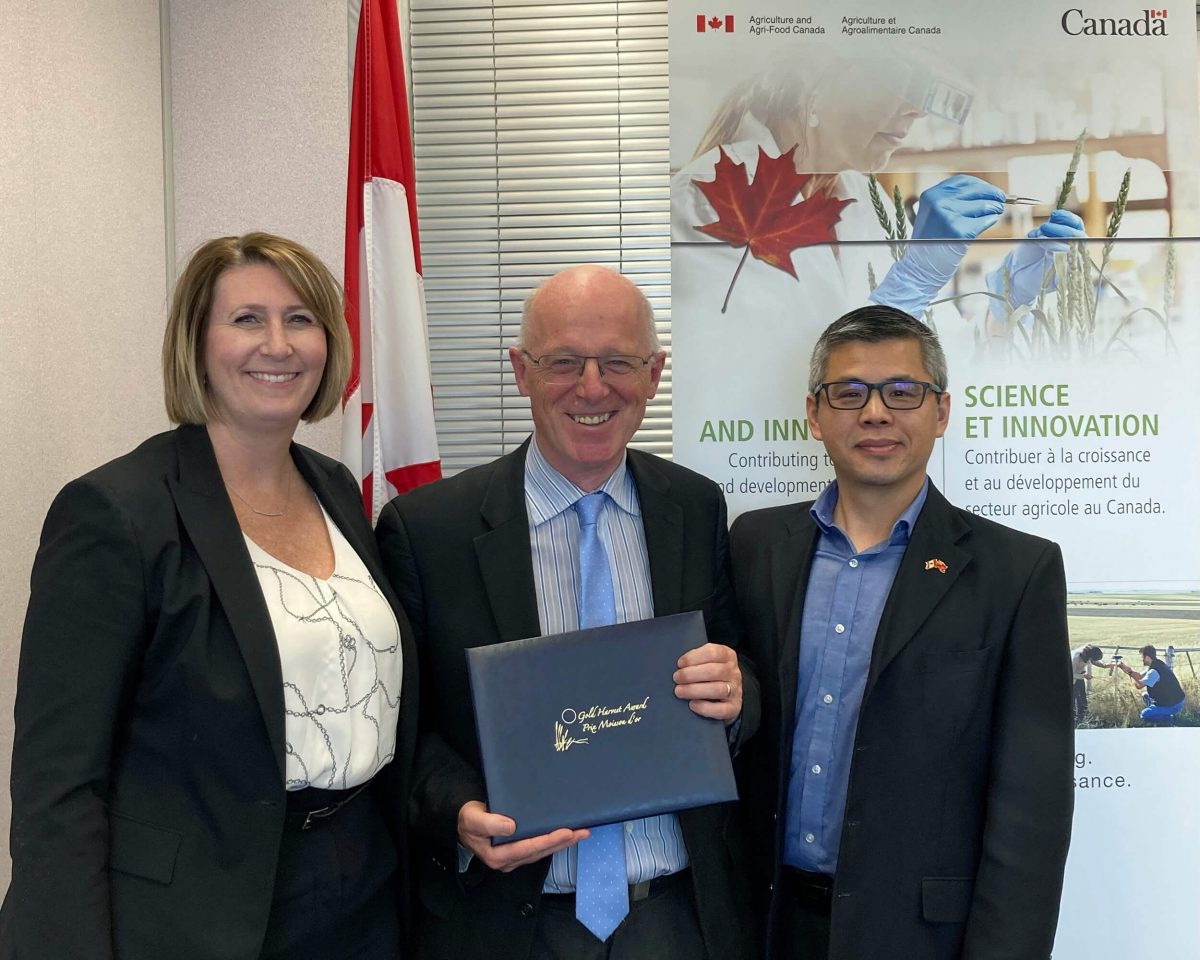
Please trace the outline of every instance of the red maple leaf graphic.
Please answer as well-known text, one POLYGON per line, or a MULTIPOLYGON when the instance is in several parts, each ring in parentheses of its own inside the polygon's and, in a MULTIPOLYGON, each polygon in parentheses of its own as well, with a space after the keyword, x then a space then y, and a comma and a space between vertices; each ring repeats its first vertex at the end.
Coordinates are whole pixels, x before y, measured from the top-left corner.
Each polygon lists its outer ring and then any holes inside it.
POLYGON ((833 198, 822 192, 796 202, 801 190, 813 175, 796 173, 793 157, 796 147, 777 157, 769 157, 760 146, 754 181, 749 181, 745 163, 734 162, 723 150, 712 181, 693 180, 712 206, 718 217, 716 222, 696 227, 702 232, 735 247, 745 246, 746 250, 733 276, 721 312, 726 312, 732 289, 749 254, 799 279, 791 262, 791 252, 801 247, 835 240, 834 226, 840 218, 842 209, 854 200, 833 198))
POLYGON ((708 20, 708 26, 713 29, 717 29, 721 27, 723 22, 720 17, 714 16, 708 20))

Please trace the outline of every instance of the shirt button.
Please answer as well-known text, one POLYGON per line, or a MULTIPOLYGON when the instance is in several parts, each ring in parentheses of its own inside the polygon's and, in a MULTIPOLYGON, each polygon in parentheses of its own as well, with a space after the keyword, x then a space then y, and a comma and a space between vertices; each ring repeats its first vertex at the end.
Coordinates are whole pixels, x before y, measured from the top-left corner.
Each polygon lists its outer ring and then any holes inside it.
POLYGON ((848 561, 848 565, 852 568, 856 568, 859 564, 859 560, 853 558, 848 561))
POLYGON ((835 625, 835 632, 838 634, 842 634, 845 630, 845 625, 838 623, 840 624, 835 625))
POLYGON ((833 701, 833 695, 826 693, 823 698, 823 702, 826 704, 831 704, 833 701))
POLYGON ((815 840, 815 836, 812 832, 805 835, 805 841, 808 843, 813 843, 815 840))
POLYGON ((628 821, 625 825, 625 829, 627 833, 631 834, 633 831, 633 825, 632 821, 628 821))
POLYGON ((820 764, 814 764, 811 769, 813 774, 821 774, 821 768, 820 764))

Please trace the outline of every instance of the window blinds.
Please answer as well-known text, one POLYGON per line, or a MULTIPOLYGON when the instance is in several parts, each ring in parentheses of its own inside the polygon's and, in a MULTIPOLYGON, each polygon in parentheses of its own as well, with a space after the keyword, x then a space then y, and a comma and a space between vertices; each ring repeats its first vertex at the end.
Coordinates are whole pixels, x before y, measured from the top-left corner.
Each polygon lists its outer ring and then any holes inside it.
MULTIPOLYGON (((610 265, 638 283, 653 304, 663 345, 670 344, 667 11, 665 0, 584 0, 555 4, 445 0, 411 0, 411 73, 418 204, 437 430, 444 471, 451 473, 493 459, 518 445, 531 429, 528 402, 516 392, 505 349, 517 336, 522 302, 534 283, 563 267, 588 261, 610 265)), ((670 363, 634 444, 653 452, 670 455, 670 363)))

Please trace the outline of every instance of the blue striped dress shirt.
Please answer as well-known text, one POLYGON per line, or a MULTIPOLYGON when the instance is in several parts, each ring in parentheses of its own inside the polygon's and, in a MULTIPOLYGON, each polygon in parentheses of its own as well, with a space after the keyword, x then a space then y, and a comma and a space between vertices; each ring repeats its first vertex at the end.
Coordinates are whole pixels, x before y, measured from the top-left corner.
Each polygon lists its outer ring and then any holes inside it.
POLYGON ((912 528, 927 498, 928 478, 915 499, 896 521, 888 539, 859 552, 832 519, 838 496, 836 482, 825 489, 810 510, 819 531, 807 585, 800 637, 794 731, 789 775, 783 862, 799 869, 831 875, 836 871, 854 740, 877 629, 912 528))
MULTIPOLYGON (((578 514, 571 507, 585 493, 553 469, 537 449, 536 436, 527 449, 525 490, 540 627, 544 635, 578 630, 579 620, 578 544, 579 532, 578 514)), ((598 532, 608 557, 614 589, 617 623, 645 619, 654 615, 649 563, 636 485, 624 458, 600 489, 610 496, 598 520, 598 532)), ((625 853, 628 879, 631 884, 674 873, 688 866, 688 859, 677 817, 671 814, 626 822, 625 853)), ((543 892, 564 893, 575 890, 577 850, 573 847, 553 855, 543 892)))

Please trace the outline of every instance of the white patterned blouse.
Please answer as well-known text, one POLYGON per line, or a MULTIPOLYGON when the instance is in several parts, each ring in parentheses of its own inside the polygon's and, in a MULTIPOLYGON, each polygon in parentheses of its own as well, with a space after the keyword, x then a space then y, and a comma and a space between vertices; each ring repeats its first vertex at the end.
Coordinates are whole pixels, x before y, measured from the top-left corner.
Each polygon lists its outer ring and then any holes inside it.
POLYGON ((321 579, 288 566, 245 537, 266 603, 278 644, 284 688, 286 758, 286 788, 349 789, 366 782, 393 758, 403 667, 396 616, 356 552, 325 513, 325 520, 335 555, 335 570, 328 579, 321 579))

